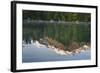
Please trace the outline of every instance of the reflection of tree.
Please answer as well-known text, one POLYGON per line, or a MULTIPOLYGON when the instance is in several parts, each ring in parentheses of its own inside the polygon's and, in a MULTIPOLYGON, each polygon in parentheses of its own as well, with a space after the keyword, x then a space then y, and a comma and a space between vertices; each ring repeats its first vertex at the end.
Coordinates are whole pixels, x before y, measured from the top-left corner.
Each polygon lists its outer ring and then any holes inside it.
POLYGON ((63 12, 48 12, 44 11, 46 12, 42 11, 23 11, 23 20, 27 19, 27 18, 31 20, 36 20, 41 21, 42 19, 42 21, 46 20, 52 22, 52 21, 61 22, 59 21, 74 22, 72 23, 65 23, 67 24, 61 23, 47 23, 49 24, 45 23, 31 23, 23 24, 23 39, 28 39, 32 38, 34 40, 40 40, 40 38, 49 37, 50 37, 55 40, 61 43, 67 47, 67 45, 68 45, 73 42, 90 42, 91 31, 90 30, 90 24, 81 24, 80 21, 85 22, 90 22, 90 14, 86 13, 77 13, 65 12, 67 13, 63 12))

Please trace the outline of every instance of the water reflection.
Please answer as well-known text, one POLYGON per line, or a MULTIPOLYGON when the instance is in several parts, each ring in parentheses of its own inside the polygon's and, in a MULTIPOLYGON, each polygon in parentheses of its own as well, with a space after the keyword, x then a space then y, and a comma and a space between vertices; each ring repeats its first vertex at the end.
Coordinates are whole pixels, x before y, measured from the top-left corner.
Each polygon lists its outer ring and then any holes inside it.
POLYGON ((86 60, 91 59, 91 51, 90 47, 91 43, 90 44, 91 37, 90 39, 91 33, 90 33, 91 31, 90 26, 91 26, 89 22, 75 22, 77 23, 73 22, 60 22, 62 21, 58 22, 50 21, 49 23, 45 21, 45 23, 42 21, 36 21, 34 24, 32 21, 27 23, 24 21, 23 30, 23 43, 22 56, 22 60, 24 63, 29 62, 37 62, 54 61, 60 61, 77 60, 86 60))
MULTIPOLYGON (((62 61, 77 60, 87 60, 91 58, 90 53, 90 49, 84 50, 86 51, 82 50, 80 51, 82 52, 78 53, 78 49, 76 53, 71 52, 62 50, 58 50, 58 49, 52 46, 48 47, 45 45, 39 43, 39 41, 32 41, 31 39, 31 45, 30 43, 26 44, 23 40, 23 46, 22 57, 23 59, 21 60, 25 63, 32 62, 43 62, 47 61, 45 62, 50 61, 62 61)), ((84 47, 86 47, 85 45, 84 47)))

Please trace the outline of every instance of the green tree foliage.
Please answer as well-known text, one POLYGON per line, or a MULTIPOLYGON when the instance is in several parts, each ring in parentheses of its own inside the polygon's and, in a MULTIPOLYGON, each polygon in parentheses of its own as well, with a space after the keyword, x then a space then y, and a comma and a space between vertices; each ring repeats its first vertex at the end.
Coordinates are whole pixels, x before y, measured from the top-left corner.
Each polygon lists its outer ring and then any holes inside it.
POLYGON ((90 22, 90 14, 88 13, 77 13, 73 12, 75 13, 71 12, 55 12, 41 11, 35 11, 23 10, 23 19, 27 19, 36 20, 54 20, 67 21, 86 21, 90 22))

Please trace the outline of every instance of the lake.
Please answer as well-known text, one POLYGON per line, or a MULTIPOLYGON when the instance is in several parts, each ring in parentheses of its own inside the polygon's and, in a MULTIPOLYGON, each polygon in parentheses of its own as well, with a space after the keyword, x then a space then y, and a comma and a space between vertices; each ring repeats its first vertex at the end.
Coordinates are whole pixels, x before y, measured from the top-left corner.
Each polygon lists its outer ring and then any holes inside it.
POLYGON ((91 59, 91 51, 90 53, 91 50, 90 49, 85 51, 86 52, 82 52, 78 54, 64 55, 57 54, 54 50, 45 46, 39 47, 35 44, 34 43, 32 44, 23 44, 22 53, 22 61, 23 63, 38 62, 42 62, 57 61, 62 61, 77 60, 87 60, 91 59))

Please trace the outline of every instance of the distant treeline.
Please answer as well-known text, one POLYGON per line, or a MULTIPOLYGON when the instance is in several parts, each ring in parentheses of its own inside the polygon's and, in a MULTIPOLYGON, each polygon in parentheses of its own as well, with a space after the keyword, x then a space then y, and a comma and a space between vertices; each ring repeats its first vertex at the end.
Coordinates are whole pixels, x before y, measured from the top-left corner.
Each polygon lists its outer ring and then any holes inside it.
POLYGON ((59 12, 45 11, 35 11, 27 10, 23 10, 23 19, 36 20, 51 20, 60 21, 58 20, 63 21, 83 21, 90 22, 91 20, 91 14, 89 13, 82 13, 68 12, 59 12))

